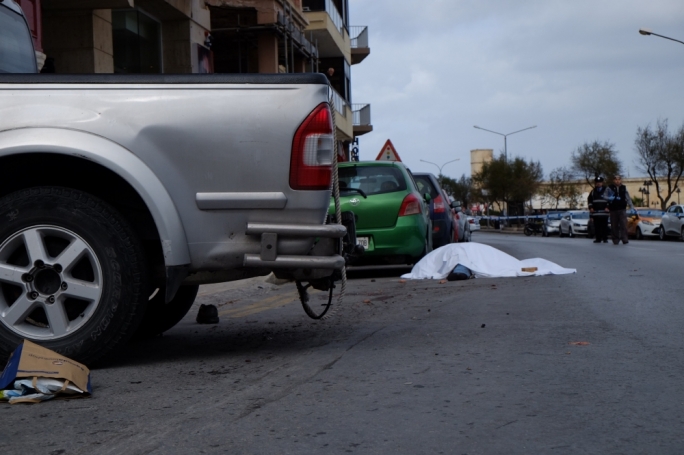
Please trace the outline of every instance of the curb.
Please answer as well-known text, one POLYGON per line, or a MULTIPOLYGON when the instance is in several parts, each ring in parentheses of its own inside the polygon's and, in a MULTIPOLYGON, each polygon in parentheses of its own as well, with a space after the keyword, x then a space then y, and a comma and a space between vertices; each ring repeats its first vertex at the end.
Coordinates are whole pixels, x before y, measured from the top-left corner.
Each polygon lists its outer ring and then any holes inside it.
POLYGON ((490 233, 501 234, 505 234, 524 235, 524 232, 521 228, 520 230, 508 228, 500 229, 489 228, 491 229, 483 228, 482 228, 476 232, 490 233))

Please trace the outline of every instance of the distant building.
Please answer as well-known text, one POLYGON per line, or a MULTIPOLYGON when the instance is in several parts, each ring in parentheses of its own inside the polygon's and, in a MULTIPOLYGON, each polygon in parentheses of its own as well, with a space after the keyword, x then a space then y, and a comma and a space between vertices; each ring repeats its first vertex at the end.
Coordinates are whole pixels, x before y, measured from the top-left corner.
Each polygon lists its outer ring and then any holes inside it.
POLYGON ((471 176, 473 176, 481 171, 484 163, 491 162, 493 159, 493 149, 475 149, 470 151, 471 163, 471 176))

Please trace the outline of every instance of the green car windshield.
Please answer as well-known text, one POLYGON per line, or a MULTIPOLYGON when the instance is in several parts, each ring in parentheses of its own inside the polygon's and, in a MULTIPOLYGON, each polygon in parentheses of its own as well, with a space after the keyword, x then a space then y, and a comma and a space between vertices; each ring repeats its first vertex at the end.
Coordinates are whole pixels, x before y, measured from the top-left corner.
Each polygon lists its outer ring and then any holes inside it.
POLYGON ((381 194, 407 190, 407 185, 404 176, 399 168, 387 166, 345 166, 339 168, 340 191, 344 192, 345 189, 352 188, 361 190, 367 195, 381 194))

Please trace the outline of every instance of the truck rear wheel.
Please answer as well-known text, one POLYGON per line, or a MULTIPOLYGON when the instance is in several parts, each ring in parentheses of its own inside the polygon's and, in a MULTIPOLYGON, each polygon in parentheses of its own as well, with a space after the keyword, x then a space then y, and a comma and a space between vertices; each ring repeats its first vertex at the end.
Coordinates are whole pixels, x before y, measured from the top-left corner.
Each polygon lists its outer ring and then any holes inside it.
POLYGON ((83 363, 94 361, 123 343, 130 337, 142 318, 146 304, 147 272, 144 250, 128 222, 112 207, 92 195, 72 189, 57 187, 35 187, 10 194, 0 199, 0 339, 0 355, 8 355, 25 338, 83 363))
POLYGON ((197 285, 181 286, 174 297, 169 303, 165 303, 163 293, 159 292, 153 299, 149 301, 145 315, 135 334, 135 338, 147 338, 156 336, 170 329, 179 323, 189 311, 196 298, 199 288, 198 284, 197 285))

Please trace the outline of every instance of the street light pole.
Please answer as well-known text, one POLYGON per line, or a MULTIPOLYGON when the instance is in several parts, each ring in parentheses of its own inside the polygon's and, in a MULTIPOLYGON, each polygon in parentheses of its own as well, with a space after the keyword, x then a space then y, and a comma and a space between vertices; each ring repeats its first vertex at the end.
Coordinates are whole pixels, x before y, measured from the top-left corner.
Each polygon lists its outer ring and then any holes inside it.
POLYGON ((482 128, 478 126, 474 126, 474 128, 486 131, 495 134, 499 135, 504 137, 504 154, 506 162, 507 162, 507 136, 508 136, 524 131, 538 127, 535 125, 520 130, 505 134, 482 128))
POLYGON ((448 164, 460 160, 460 158, 446 162, 440 166, 438 164, 425 160, 420 159, 419 161, 434 165, 439 169, 439 176, 441 176, 443 167, 444 167, 448 164))
POLYGON ((684 41, 683 41, 669 37, 651 32, 649 29, 646 29, 642 28, 638 30, 641 35, 649 36, 651 35, 674 41, 679 43, 684 44, 684 41))

